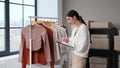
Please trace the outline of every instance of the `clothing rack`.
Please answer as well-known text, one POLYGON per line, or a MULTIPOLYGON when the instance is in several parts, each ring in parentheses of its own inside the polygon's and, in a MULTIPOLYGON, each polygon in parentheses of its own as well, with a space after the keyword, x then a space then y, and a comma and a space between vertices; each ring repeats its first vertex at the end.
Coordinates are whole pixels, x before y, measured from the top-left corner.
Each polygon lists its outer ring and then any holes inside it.
POLYGON ((45 17, 33 16, 27 16, 30 18, 36 18, 47 19, 56 19, 60 20, 60 18, 52 17, 45 17))
POLYGON ((30 64, 29 68, 31 68, 32 63, 32 59, 31 61, 32 57, 32 26, 33 26, 31 22, 32 22, 32 18, 36 19, 40 18, 41 19, 51 19, 60 20, 60 18, 52 17, 45 17, 33 16, 28 16, 29 19, 30 17, 30 34, 29 32, 30 36, 29 34, 30 38, 29 40, 30 42, 30 52, 29 50, 30 56, 30 64))

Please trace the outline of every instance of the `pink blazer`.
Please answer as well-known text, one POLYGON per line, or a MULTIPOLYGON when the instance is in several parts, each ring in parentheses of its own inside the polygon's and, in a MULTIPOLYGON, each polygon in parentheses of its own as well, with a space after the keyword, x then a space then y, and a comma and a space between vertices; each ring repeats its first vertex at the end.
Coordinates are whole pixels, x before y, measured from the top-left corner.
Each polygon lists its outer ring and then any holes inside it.
MULTIPOLYGON (((51 60, 50 46, 49 44, 48 37, 46 30, 43 26, 36 24, 32 26, 32 51, 36 51, 40 49, 42 44, 42 40, 43 42, 43 44, 45 52, 47 62, 50 62, 51 60)), ((22 61, 23 49, 23 48, 25 44, 27 49, 28 48, 29 50, 30 41, 29 43, 30 36, 29 38, 30 29, 30 25, 27 26, 22 29, 21 36, 21 42, 19 54, 19 61, 21 62, 22 61)))

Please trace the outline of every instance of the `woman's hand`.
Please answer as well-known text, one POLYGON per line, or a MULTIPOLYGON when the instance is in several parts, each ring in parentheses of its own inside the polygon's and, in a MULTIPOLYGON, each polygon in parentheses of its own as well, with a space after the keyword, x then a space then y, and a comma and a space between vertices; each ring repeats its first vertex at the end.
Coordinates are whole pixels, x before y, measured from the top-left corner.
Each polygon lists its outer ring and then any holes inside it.
POLYGON ((64 42, 68 43, 69 42, 69 38, 67 36, 66 38, 62 38, 57 40, 57 42, 64 42))
POLYGON ((67 43, 69 42, 69 38, 67 37, 62 39, 64 40, 63 41, 67 43))

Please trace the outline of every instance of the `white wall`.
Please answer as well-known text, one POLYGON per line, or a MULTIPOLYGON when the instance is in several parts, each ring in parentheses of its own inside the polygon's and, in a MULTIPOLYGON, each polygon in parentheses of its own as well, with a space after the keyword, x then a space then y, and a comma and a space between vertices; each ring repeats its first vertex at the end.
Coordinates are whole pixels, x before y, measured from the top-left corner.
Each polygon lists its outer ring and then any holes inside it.
POLYGON ((58 12, 57 15, 58 13, 58 18, 60 18, 60 20, 63 24, 63 0, 58 0, 58 6, 57 10, 58 8, 58 12))
POLYGON ((61 13, 62 9, 61 5, 62 6, 61 2, 62 4, 62 0, 37 0, 38 9, 37 7, 38 11, 38 16, 52 17, 57 17, 61 14, 62 15, 61 13), (58 8, 59 8, 59 9, 58 10, 58 8))
POLYGON ((57 0, 37 0, 38 9, 37 7, 38 11, 38 16, 52 17, 57 17, 58 16, 57 11, 58 13, 57 7, 58 3, 57 5, 57 0))
POLYGON ((63 16, 64 22, 66 22, 65 17, 65 16, 70 9, 74 9, 78 11, 81 16, 86 20, 90 20, 103 21, 108 21, 112 22, 114 26, 120 29, 120 23, 119 25, 120 21, 120 0, 63 0, 63 16))
POLYGON ((56 17, 61 19, 62 22, 62 0, 37 0, 37 7, 38 5, 37 10, 37 16, 50 17, 56 17))

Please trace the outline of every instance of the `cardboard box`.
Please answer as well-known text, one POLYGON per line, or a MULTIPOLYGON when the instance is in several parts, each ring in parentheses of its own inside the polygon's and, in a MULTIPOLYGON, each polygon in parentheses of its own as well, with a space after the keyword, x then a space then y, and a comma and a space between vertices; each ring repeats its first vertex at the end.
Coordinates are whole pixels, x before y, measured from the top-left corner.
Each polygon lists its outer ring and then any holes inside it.
POLYGON ((118 55, 118 59, 120 63, 120 55, 118 55))
POLYGON ((105 64, 90 64, 90 68, 107 68, 107 65, 105 64))
POLYGON ((117 61, 118 65, 118 68, 120 68, 120 55, 118 55, 118 63, 117 61))
POLYGON ((114 36, 114 50, 116 50, 120 51, 120 36, 114 36))
POLYGON ((90 28, 111 28, 112 27, 112 23, 110 22, 91 22, 90 24, 90 28))
POLYGON ((92 43, 91 44, 91 48, 94 49, 109 49, 109 39, 91 39, 92 43))
POLYGON ((88 20, 84 22, 86 23, 86 24, 90 29, 90 21, 88 20))
POLYGON ((107 58, 95 57, 90 57, 90 63, 93 64, 107 64, 107 58))
POLYGON ((120 55, 118 55, 118 65, 119 67, 117 68, 120 68, 120 55))
POLYGON ((120 29, 119 31, 119 37, 120 35, 120 29))
POLYGON ((92 34, 91 37, 93 39, 108 39, 109 37, 109 35, 107 34, 92 34))

